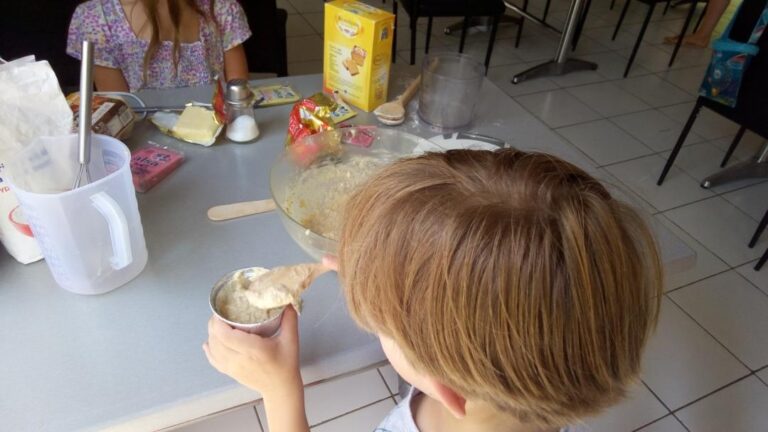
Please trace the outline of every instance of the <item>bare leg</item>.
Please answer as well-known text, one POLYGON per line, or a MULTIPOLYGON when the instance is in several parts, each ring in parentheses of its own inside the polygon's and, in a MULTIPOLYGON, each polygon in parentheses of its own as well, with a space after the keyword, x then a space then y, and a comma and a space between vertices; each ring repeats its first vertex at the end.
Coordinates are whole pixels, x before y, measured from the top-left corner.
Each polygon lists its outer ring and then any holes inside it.
MULTIPOLYGON (((730 0, 710 0, 700 26, 693 34, 684 37, 683 42, 684 45, 694 46, 703 48, 708 46, 713 33, 720 19, 730 3, 730 0)), ((678 36, 669 36, 663 41, 667 44, 675 44, 677 40, 678 36)))

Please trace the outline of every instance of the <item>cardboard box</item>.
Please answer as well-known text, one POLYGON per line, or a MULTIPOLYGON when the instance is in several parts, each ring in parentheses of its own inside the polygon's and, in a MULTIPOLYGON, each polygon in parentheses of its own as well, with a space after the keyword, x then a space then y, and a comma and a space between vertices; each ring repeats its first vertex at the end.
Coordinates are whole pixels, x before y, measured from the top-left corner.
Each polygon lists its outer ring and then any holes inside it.
POLYGON ((371 111, 386 101, 392 52, 392 41, 394 33, 394 15, 354 0, 337 0, 325 4, 324 61, 323 88, 328 93, 338 90, 345 101, 365 111, 371 111))

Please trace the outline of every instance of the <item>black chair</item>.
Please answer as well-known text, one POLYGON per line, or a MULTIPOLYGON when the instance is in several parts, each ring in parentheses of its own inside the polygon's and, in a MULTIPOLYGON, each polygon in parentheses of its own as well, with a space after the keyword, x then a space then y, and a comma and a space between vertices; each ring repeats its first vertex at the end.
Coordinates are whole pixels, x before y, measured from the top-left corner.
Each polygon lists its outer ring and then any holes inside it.
POLYGON ((274 73, 278 76, 287 76, 287 48, 286 33, 287 11, 277 8, 275 0, 239 0, 248 20, 252 36, 243 43, 247 58, 249 72, 256 73, 274 73))
MULTIPOLYGON (((425 52, 429 53, 429 49, 432 27, 434 17, 464 17, 459 49, 459 52, 463 52, 469 23, 472 17, 491 17, 491 31, 485 61, 486 71, 489 66, 500 18, 504 13, 506 9, 502 0, 393 0, 393 12, 397 20, 399 2, 409 15, 409 26, 411 34, 410 47, 410 64, 414 65, 416 53, 417 22, 420 17, 428 17, 427 34, 425 52)), ((392 50, 396 52, 396 33, 392 50)))
POLYGON ((38 60, 47 60, 56 74, 60 85, 65 93, 76 90, 79 82, 79 61, 66 54, 66 47, 68 30, 70 19, 80 0, 39 0, 30 2, 4 2, 0 14, 0 57, 9 60, 28 55, 34 54, 38 60))
MULTIPOLYGON (((656 5, 663 2, 669 4, 667 0, 638 0, 648 6, 648 10, 635 43, 623 75, 626 78, 630 70, 635 58, 653 14, 656 5)), ((686 17, 680 36, 677 41, 669 62, 669 66, 672 65, 681 46, 683 37, 687 32, 698 2, 697 0, 693 0, 689 12, 686 17)), ((632 0, 626 0, 612 37, 612 40, 615 40, 627 13, 632 0)))
MULTIPOLYGON (((736 106, 730 107, 717 102, 703 96, 699 96, 675 146, 672 151, 657 182, 658 186, 662 184, 677 156, 701 109, 705 107, 730 120, 740 125, 740 129, 731 144, 721 165, 725 165, 741 139, 745 131, 749 130, 768 140, 768 81, 768 30, 762 36, 758 42, 760 50, 745 70, 736 106)), ((748 40, 760 14, 766 5, 767 0, 757 0, 743 3, 731 29, 730 38, 735 41, 744 42, 748 40)))

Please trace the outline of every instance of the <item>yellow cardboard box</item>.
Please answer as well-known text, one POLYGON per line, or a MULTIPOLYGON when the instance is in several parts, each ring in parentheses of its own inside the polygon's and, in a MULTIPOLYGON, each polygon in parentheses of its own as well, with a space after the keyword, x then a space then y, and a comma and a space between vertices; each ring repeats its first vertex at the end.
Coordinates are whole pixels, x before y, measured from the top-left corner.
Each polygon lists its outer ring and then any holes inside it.
POLYGON ((394 33, 394 15, 354 0, 337 0, 325 4, 324 61, 323 88, 329 93, 337 89, 347 102, 365 111, 371 111, 386 101, 392 52, 392 40, 394 33))

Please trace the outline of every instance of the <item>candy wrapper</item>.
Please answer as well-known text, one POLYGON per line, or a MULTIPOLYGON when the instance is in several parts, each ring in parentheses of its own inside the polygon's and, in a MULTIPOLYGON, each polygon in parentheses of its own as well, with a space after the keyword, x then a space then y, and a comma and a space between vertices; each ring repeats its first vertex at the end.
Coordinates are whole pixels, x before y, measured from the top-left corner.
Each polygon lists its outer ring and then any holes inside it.
MULTIPOLYGON (((332 117, 332 112, 336 109, 337 105, 333 99, 322 93, 318 93, 310 97, 297 102, 290 113, 288 131, 286 139, 286 146, 290 149, 296 163, 305 166, 315 160, 322 150, 325 154, 335 148, 340 149, 340 140, 336 138, 336 143, 327 143, 304 139, 319 132, 335 129, 335 123, 332 117), (295 144, 301 140, 301 145, 295 144)), ((337 134, 329 134, 333 137, 337 134)))
POLYGON ((144 193, 149 190, 175 170, 184 160, 184 154, 176 150, 149 142, 148 144, 132 152, 130 166, 134 184, 136 191, 144 193))

